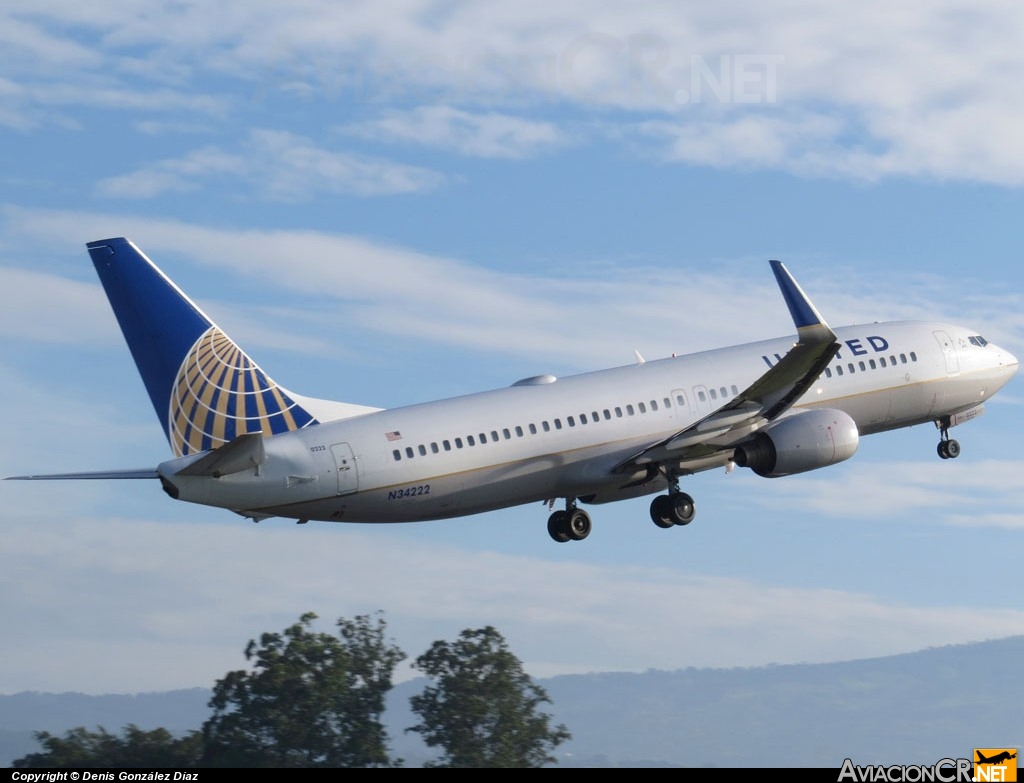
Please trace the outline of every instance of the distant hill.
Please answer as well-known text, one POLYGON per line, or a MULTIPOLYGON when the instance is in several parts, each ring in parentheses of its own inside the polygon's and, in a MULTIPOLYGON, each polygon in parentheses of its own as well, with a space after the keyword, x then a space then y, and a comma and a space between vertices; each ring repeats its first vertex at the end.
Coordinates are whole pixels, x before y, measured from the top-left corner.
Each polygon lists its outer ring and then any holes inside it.
MULTIPOLYGON (((547 710, 570 730, 574 738, 559 748, 562 767, 821 767, 838 769, 847 756, 856 764, 931 764, 944 757, 969 757, 974 747, 1019 747, 1024 741, 1024 679, 1020 674, 1024 657, 1024 636, 986 642, 929 649, 910 654, 848 662, 725 669, 698 669, 561 676, 538 681, 553 699, 547 710)), ((102 727, 116 733, 131 722, 146 730, 161 726, 178 733, 201 726, 208 714, 209 689, 199 688, 161 693, 106 695, 23 693, 0 696, 0 759, 5 763, 38 749, 31 731, 44 730, 60 734, 75 726, 102 727)), ((424 685, 424 680, 402 683, 391 692, 387 714, 394 754, 415 767, 431 755, 415 735, 402 730, 415 722, 407 700, 424 685)))

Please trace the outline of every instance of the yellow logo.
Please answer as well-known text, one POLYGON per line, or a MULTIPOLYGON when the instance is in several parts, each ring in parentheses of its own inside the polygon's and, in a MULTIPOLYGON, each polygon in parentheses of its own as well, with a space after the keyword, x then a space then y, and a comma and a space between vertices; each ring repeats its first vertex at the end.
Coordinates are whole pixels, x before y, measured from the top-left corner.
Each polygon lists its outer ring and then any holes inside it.
POLYGON ((1017 750, 1013 748, 974 748, 974 773, 973 780, 979 783, 1008 783, 1017 781, 1017 750))

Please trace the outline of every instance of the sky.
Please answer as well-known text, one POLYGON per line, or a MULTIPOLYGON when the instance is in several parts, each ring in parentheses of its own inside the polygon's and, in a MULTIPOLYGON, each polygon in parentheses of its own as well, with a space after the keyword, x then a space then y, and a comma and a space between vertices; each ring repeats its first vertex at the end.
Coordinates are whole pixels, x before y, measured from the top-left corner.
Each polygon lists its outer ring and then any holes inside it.
MULTIPOLYGON (((279 383, 299 394, 385 408, 499 387, 541 372, 562 376, 631 362, 792 334, 793 326, 766 262, 781 258, 831 325, 927 317, 966 325, 1018 356, 1024 355, 1024 270, 1020 226, 1024 201, 1023 6, 992 0, 833 3, 571 2, 206 2, 10 0, 0 8, 0 429, 0 475, 151 467, 172 456, 83 245, 108 236, 129 236, 279 383)), ((852 660, 1024 633, 1023 381, 1017 377, 989 402, 985 415, 954 430, 963 456, 940 461, 932 424, 864 438, 851 461, 798 476, 765 480, 746 470, 705 472, 682 481, 698 507, 692 525, 662 531, 649 521, 649 497, 590 508, 595 527, 586 542, 557 544, 548 537, 542 504, 423 524, 365 525, 246 520, 227 511, 174 502, 153 482, 0 482, 0 692, 132 693, 211 685, 244 662, 245 643, 314 611, 324 632, 340 617, 381 614, 390 638, 408 654, 398 678, 431 643, 486 624, 498 628, 531 676, 852 660)))

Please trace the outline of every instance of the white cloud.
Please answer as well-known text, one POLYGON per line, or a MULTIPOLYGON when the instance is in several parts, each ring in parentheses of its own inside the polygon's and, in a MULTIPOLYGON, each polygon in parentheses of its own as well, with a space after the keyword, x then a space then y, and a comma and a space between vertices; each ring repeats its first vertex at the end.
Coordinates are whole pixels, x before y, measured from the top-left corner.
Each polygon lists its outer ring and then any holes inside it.
POLYGON ((747 341, 752 335, 787 334, 793 329, 765 263, 758 265, 762 282, 751 282, 751 267, 741 264, 709 271, 689 271, 679 289, 662 284, 662 272, 630 264, 619 267, 610 264, 586 277, 568 275, 526 276, 484 269, 462 260, 436 256, 352 236, 306 231, 223 230, 124 215, 7 209, 9 231, 47 241, 60 240, 77 249, 83 237, 128 235, 160 264, 161 254, 186 254, 211 269, 221 269, 277 287, 277 305, 286 306, 285 296, 316 296, 319 300, 342 299, 350 323, 372 332, 539 359, 554 359, 580 369, 632 363, 634 348, 650 358, 747 341), (723 312, 744 312, 744 319, 722 318, 723 312))
POLYGON ((102 180, 96 184, 96 191, 103 196, 135 199, 155 197, 170 192, 184 192, 197 189, 204 180, 220 176, 236 176, 244 174, 248 167, 247 162, 242 156, 225 153, 214 147, 206 147, 189 153, 181 157, 156 161, 142 169, 102 180))
POLYGON ((406 111, 390 111, 379 119, 354 124, 341 128, 345 132, 371 139, 415 144, 453 150, 467 156, 491 158, 522 158, 531 157, 564 145, 567 139, 551 122, 534 121, 495 112, 474 113, 447 106, 424 106, 406 111))
POLYGON ((114 320, 109 308, 98 294, 98 285, 71 281, 56 275, 0 266, 0 335, 7 339, 68 343, 68 342, 100 344, 108 340, 114 320))
POLYGON ((353 154, 322 149, 308 139, 283 131, 253 130, 239 153, 228 153, 211 145, 176 158, 159 160, 135 171, 101 180, 95 188, 103 196, 129 198, 150 198, 170 192, 182 192, 198 189, 210 181, 226 177, 243 180, 266 199, 277 201, 303 201, 323 192, 374 196, 415 192, 435 188, 443 182, 444 176, 426 169, 353 154))
MULTIPOLYGON (((431 255, 355 236, 309 231, 220 229, 129 215, 32 210, 5 208, 10 236, 25 236, 78 249, 83 238, 127 235, 160 265, 161 254, 185 254, 207 267, 274 284, 280 295, 266 306, 288 307, 288 295, 315 296, 321 301, 342 300, 351 324, 373 332, 525 357, 558 361, 576 369, 631 363, 635 348, 649 359, 790 334, 793 326, 766 265, 762 260, 718 261, 712 268, 678 269, 675 286, 664 284, 664 271, 635 263, 592 263, 586 276, 568 274, 526 275, 485 269, 464 260, 431 255)), ((826 318, 834 324, 919 316, 933 317, 949 304, 944 284, 909 281, 906 286, 860 278, 852 272, 831 272, 817 280, 792 269, 826 318), (899 292, 912 285, 916 293, 913 305, 907 305, 899 292)), ((957 319, 987 330, 989 338, 1020 354, 1024 352, 1024 325, 1005 306, 1006 292, 977 283, 970 300, 957 300, 957 319)), ((210 292, 190 291, 198 299, 210 292)))
POLYGON ((927 462, 864 461, 856 458, 842 468, 807 474, 794 481, 771 482, 750 495, 757 503, 809 511, 826 518, 869 520, 896 517, 908 518, 920 511, 929 521, 957 525, 1024 529, 1024 487, 1018 479, 1024 466, 1013 460, 992 460, 944 462, 934 458, 927 462), (978 510, 978 497, 985 498, 984 512, 967 515, 965 509, 978 510), (955 481, 949 474, 955 470, 955 481))
POLYGON ((3 594, 20 596, 5 614, 0 690, 124 692, 208 685, 241 664, 245 642, 262 632, 279 630, 305 611, 316 611, 327 627, 338 617, 385 610, 391 636, 413 658, 438 638, 453 638, 461 629, 491 624, 501 630, 532 676, 577 672, 741 666, 854 659, 1024 632, 1024 612, 973 607, 898 605, 870 595, 823 589, 799 589, 662 568, 604 566, 458 549, 410 541, 383 528, 364 529, 338 525, 295 525, 177 521, 173 524, 111 518, 71 520, 57 525, 30 515, 8 522, 0 581, 3 594))
MULTIPOLYGON (((268 106, 284 91, 325 103, 341 100, 384 106, 446 103, 463 109, 420 109, 383 118, 377 128, 393 138, 407 138, 410 120, 422 119, 424 141, 473 155, 532 154, 565 134, 539 115, 561 106, 642 122, 653 117, 678 129, 669 135, 668 157, 700 165, 777 168, 809 175, 864 179, 898 176, 963 179, 1014 185, 1024 182, 1024 153, 1017 142, 1024 128, 1024 106, 1007 98, 1024 78, 1024 9, 998 0, 916 0, 896 8, 882 0, 818 10, 797 2, 766 8, 750 0, 724 7, 662 1, 638 9, 611 2, 487 4, 399 2, 387 5, 308 3, 290 7, 266 0, 235 10, 168 3, 147 4, 144 14, 131 2, 75 8, 63 3, 8 7, 4 29, 12 30, 8 74, 26 93, 0 113, 9 125, 27 121, 33 106, 94 105, 159 111, 218 112, 232 102, 224 97, 188 95, 184 86, 223 77, 268 106), (517 120, 493 107, 519 107, 517 120)), ((328 158, 328 166, 351 168, 354 163, 328 158)))

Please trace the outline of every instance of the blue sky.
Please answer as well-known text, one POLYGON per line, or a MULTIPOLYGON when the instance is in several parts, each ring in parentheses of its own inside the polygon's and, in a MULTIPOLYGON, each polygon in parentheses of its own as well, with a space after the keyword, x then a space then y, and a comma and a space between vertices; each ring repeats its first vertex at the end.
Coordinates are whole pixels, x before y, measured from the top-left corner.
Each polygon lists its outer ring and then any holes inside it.
MULTIPOLYGON (((1024 277, 1020 220, 1024 203, 1024 109, 1015 98, 1024 75, 1024 11, 996 2, 805 4, 604 3, 256 2, 210 10, 205 3, 12 1, 0 13, 0 324, 3 334, 0 474, 154 466, 170 453, 83 246, 90 239, 128 235, 277 380, 300 394, 386 407, 496 387, 542 372, 563 375, 650 358, 790 334, 793 328, 766 261, 781 258, 831 324, 928 317, 971 325, 990 340, 1024 356, 1024 277)), ((541 505, 422 525, 253 524, 230 513, 171 502, 153 482, 0 483, 4 545, 0 550, 0 691, 132 692, 207 685, 241 663, 246 641, 315 610, 323 622, 382 610, 395 641, 412 657, 465 628, 495 625, 533 675, 844 660, 1024 633, 1024 591, 1018 577, 1024 531, 1022 380, 1016 378, 989 405, 986 415, 954 431, 964 455, 939 461, 931 425, 866 438, 850 462, 800 476, 768 481, 742 470, 686 478, 699 515, 689 528, 662 531, 649 522, 646 498, 593 508, 594 532, 583 544, 557 545, 548 538, 541 505)))

